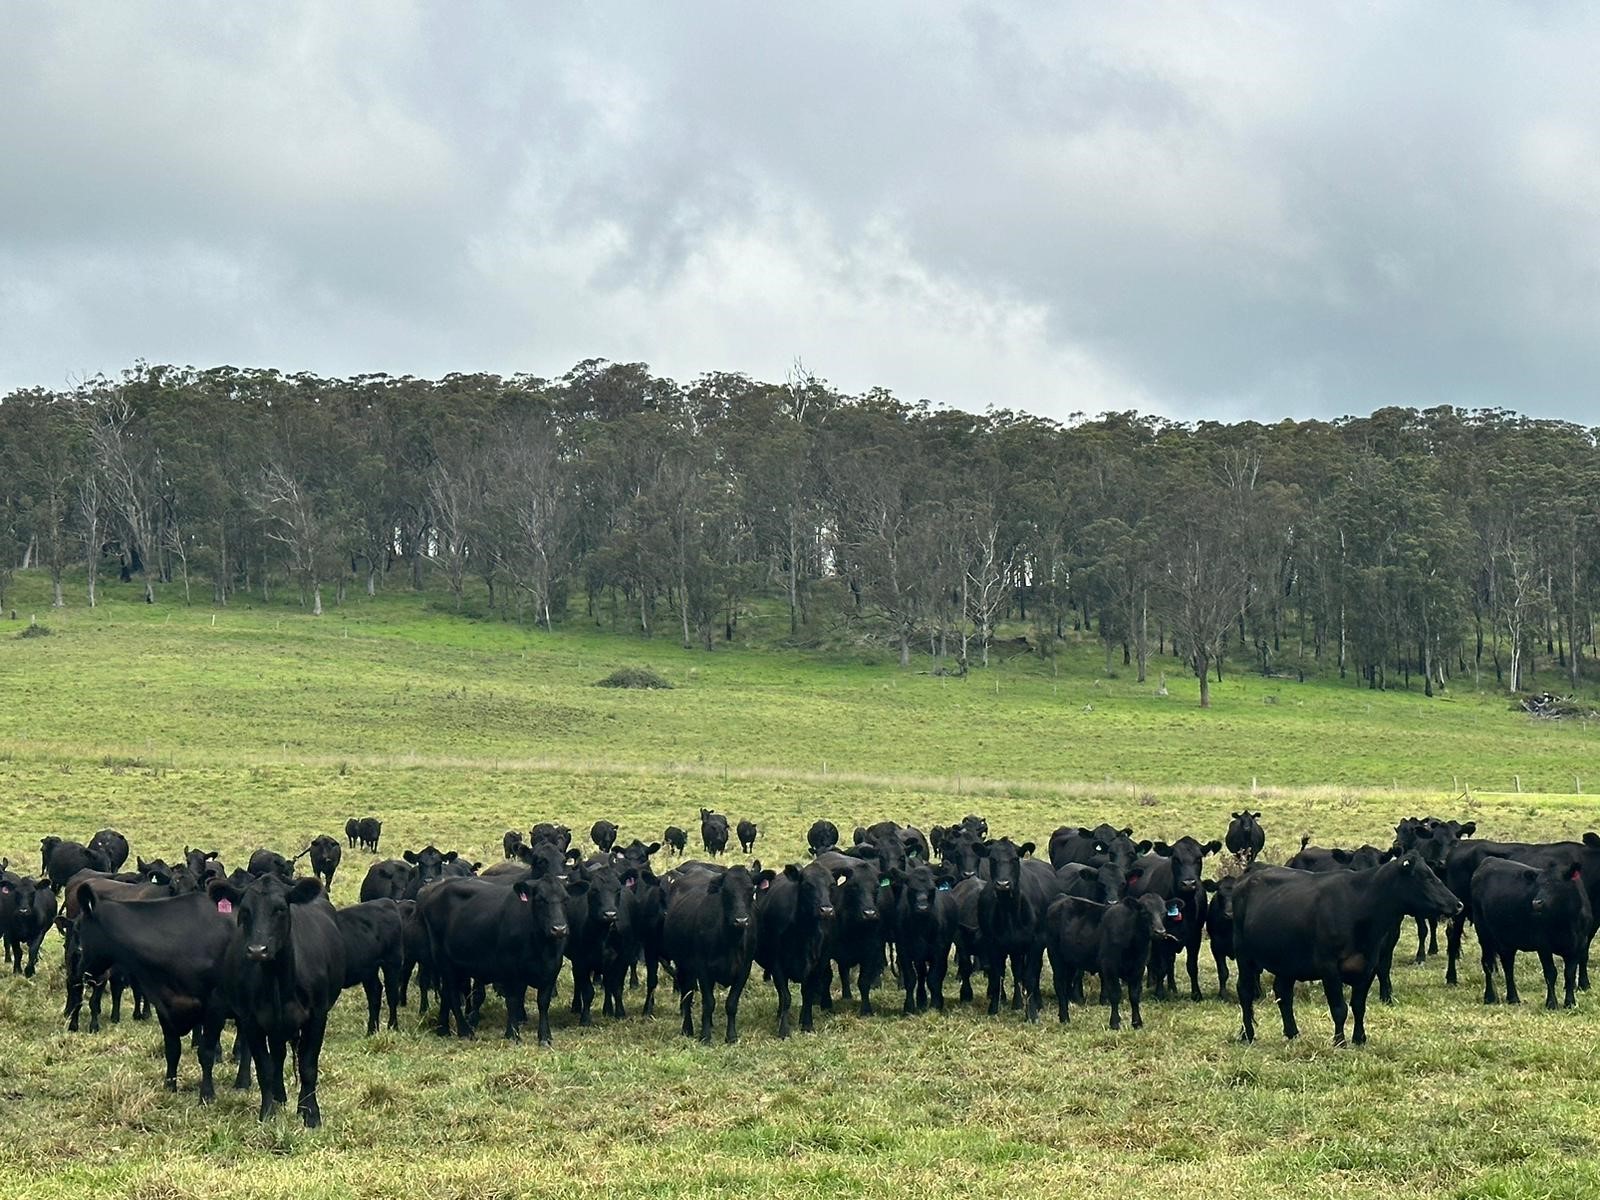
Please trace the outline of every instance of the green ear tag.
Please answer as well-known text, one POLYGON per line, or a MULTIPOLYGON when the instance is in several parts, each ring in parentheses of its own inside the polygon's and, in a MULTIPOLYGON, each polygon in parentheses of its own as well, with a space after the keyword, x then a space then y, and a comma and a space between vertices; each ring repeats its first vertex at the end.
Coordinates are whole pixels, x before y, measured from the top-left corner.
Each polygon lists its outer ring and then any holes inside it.
POLYGON ((881 877, 879 887, 884 888, 891 886, 892 880, 887 877, 881 877))

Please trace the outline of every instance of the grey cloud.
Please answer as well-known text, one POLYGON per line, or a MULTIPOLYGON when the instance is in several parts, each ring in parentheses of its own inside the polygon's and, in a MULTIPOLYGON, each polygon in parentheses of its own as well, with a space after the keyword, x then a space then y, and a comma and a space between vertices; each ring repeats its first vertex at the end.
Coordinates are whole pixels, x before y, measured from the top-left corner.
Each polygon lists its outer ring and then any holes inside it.
POLYGON ((770 6, 693 2, 604 6, 237 6, 136 4, 12 9, 0 52, 0 258, 0 387, 61 383, 73 373, 148 360, 257 363, 325 371, 561 370, 585 356, 640 359, 679 377, 724 367, 779 377, 796 355, 840 386, 1048 412, 1139 406, 1179 416, 1328 415, 1391 403, 1492 404, 1592 421, 1600 341, 1600 86, 1591 67, 1599 20, 1581 6, 1412 5, 1312 10, 1259 6, 974 4, 770 6))

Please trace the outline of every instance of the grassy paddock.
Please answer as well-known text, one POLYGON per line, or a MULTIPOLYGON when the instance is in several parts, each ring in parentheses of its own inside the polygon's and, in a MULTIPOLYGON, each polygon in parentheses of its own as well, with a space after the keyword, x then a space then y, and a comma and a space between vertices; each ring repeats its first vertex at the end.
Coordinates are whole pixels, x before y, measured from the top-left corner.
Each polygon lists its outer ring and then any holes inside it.
MULTIPOLYGON (((848 659, 754 647, 708 656, 585 629, 545 635, 423 611, 414 601, 385 600, 316 622, 285 610, 152 610, 114 598, 98 611, 44 614, 57 636, 0 645, 0 853, 33 870, 39 836, 117 825, 146 857, 200 842, 234 860, 262 843, 291 851, 354 814, 382 814, 386 853, 432 840, 495 860, 502 831, 552 817, 583 829, 599 814, 648 839, 707 805, 763 825, 757 855, 770 864, 798 858, 810 819, 948 821, 978 810, 1000 831, 1044 841, 1060 822, 1131 822, 1146 836, 1222 835, 1229 811, 1247 802, 1264 813, 1269 858, 1281 861, 1307 831, 1321 842, 1386 841, 1395 818, 1420 810, 1472 816, 1493 836, 1575 835, 1600 824, 1591 799, 1562 784, 1597 759, 1587 727, 1529 725, 1493 695, 1374 695, 1332 682, 1230 681, 1211 715, 1192 709, 1192 687, 1169 673, 1170 696, 1095 675, 1092 647, 1051 671, 1026 661, 950 682, 848 659), (646 663, 682 685, 670 693, 612 692, 589 685, 626 663, 646 663), (1477 787, 1530 788, 1455 799, 1452 765, 1466 763, 1477 787)), ((1600 1088, 1591 1065, 1600 1047, 1600 998, 1583 997, 1575 1013, 1485 1008, 1471 935, 1462 988, 1445 989, 1440 964, 1397 967, 1397 1007, 1373 1010, 1366 1049, 1333 1051, 1319 988, 1302 998, 1302 1039, 1284 1044, 1269 1005, 1257 1046, 1238 1046, 1236 1005, 1151 1002, 1145 1030, 1110 1034, 1097 1007, 1033 1027, 963 1009, 906 1020, 888 989, 877 1019, 834 1013, 813 1036, 778 1042, 771 987, 752 982, 738 1046, 704 1048, 680 1038, 670 995, 657 1019, 580 1028, 559 1012, 553 1052, 527 1044, 439 1042, 406 1014, 402 1031, 365 1040, 360 996, 340 1001, 324 1056, 323 1129, 308 1135, 291 1116, 258 1125, 253 1092, 199 1109, 189 1060, 176 1098, 162 1093, 157 1031, 128 1022, 95 1036, 62 1031, 60 939, 48 941, 39 979, 0 978, 0 1089, 14 1118, 0 1144, 0 1175, 12 1195, 262 1196, 487 1197, 534 1195, 867 1195, 1546 1196, 1600 1193, 1600 1088)), ((334 898, 352 901, 370 856, 347 851, 334 898)), ((1526 995, 1538 997, 1532 960, 1523 966, 1526 995)))

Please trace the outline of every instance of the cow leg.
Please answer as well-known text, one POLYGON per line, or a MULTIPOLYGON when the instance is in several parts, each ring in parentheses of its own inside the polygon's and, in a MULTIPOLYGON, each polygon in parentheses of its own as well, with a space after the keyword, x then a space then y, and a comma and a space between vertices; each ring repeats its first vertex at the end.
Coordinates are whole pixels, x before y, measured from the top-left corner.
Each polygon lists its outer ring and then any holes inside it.
POLYGON ((1191 1000, 1197 1002, 1204 1000, 1199 981, 1199 962, 1200 944, 1198 939, 1193 939, 1186 949, 1186 964, 1191 983, 1191 1000))
POLYGON ((1571 1009, 1576 1007, 1575 985, 1577 976, 1578 965, 1578 957, 1573 954, 1563 955, 1564 978, 1565 990, 1563 1007, 1571 1009))
POLYGON ((1043 949, 1038 947, 1033 947, 1026 953, 1026 979, 1027 993, 1025 1015, 1025 1021, 1030 1024, 1038 1022, 1042 1006, 1043 949))
POLYGON ((1427 950, 1427 920, 1418 916, 1415 920, 1417 935, 1417 947, 1413 962, 1419 965, 1425 963, 1427 950))
POLYGON ((1457 985, 1457 963, 1461 953, 1462 932, 1466 918, 1466 910, 1450 919, 1447 929, 1447 959, 1446 984, 1452 986, 1457 985))
POLYGON ((1000 1008, 1006 958, 1003 952, 996 956, 991 954, 988 966, 988 982, 987 986, 988 1012, 990 1016, 997 1015, 1000 1008))
POLYGON ((741 979, 735 981, 729 988, 725 999, 726 1019, 726 1033, 725 1040, 726 1044, 734 1044, 738 1041, 737 1024, 737 1014, 740 999, 747 980, 741 979))
POLYGON ((268 1044, 273 1070, 273 1096, 279 1106, 287 1104, 285 1064, 290 1046, 290 1038, 278 1036, 269 1036, 268 1044))
POLYGON ((164 1083, 165 1091, 176 1092, 179 1066, 183 1049, 182 1035, 177 1028, 163 1021, 162 1028, 165 1060, 166 1064, 164 1083))
MULTIPOLYGON (((89 1032, 95 1033, 100 1031, 100 1014, 107 986, 105 981, 97 981, 91 991, 89 1003, 90 1009, 90 1019, 89 1032)), ((115 1023, 120 1021, 121 984, 113 980, 112 993, 112 1019, 115 1023)))
MULTIPOLYGON (((1121 1012, 1122 986, 1123 981, 1119 972, 1111 964, 1102 964, 1101 973, 1101 996, 1109 1006, 1110 1011, 1108 1027, 1112 1030, 1120 1030, 1122 1026, 1121 1012)), ((1137 971, 1130 982, 1130 996, 1133 989, 1138 986, 1144 975, 1145 971, 1137 971)))
POLYGON ((368 1012, 367 1036, 372 1036, 379 1029, 382 996, 381 983, 375 971, 372 976, 361 982, 366 996, 368 1012))
POLYGON ((973 1002, 974 993, 971 983, 971 976, 973 965, 971 954, 958 946, 956 950, 957 968, 959 983, 958 1002, 964 1004, 973 1002))
POLYGON ((653 1017, 655 1008, 655 995, 658 983, 659 959, 647 951, 646 958, 646 996, 643 1012, 644 1017, 653 1017))
POLYGON ((1584 991, 1589 991, 1588 962, 1590 947, 1595 931, 1591 929, 1583 945, 1581 955, 1578 960, 1578 987, 1584 991))
POLYGON ((814 1030, 814 1005, 817 1001, 818 977, 814 972, 801 981, 801 1008, 800 1027, 802 1032, 808 1033, 814 1030))
POLYGON ((833 1007, 832 998, 833 968, 831 960, 824 959, 819 965, 818 969, 821 985, 818 994, 818 1003, 823 1011, 831 1012, 833 1007))
POLYGON ((236 1065, 235 1090, 248 1090, 252 1085, 252 1070, 254 1060, 248 1038, 237 1028, 236 1022, 235 1039, 231 1053, 236 1065))
POLYGON ((538 1040, 541 1047, 548 1048, 552 1046, 553 1042, 549 1016, 549 1010, 555 987, 554 981, 536 985, 535 996, 538 1013, 538 1040))
POLYGON ((1346 1045, 1345 1025, 1348 1014, 1348 1007, 1345 1000, 1343 980, 1338 975, 1323 979, 1323 985, 1334 1029, 1334 1046, 1342 1046, 1346 1045))
POLYGON ((701 1015, 701 1028, 699 1040, 704 1044, 711 1045, 715 997, 715 983, 709 973, 703 976, 699 982, 702 1008, 701 1015))
POLYGON ((944 984, 947 977, 949 965, 949 951, 947 947, 941 953, 935 952, 928 974, 928 984, 930 995, 930 1002, 936 1011, 942 1012, 945 1006, 944 995, 944 984))
POLYGON ((777 1034, 780 1039, 788 1038, 790 1034, 792 998, 789 979, 780 967, 772 972, 772 980, 777 999, 777 1034))
POLYGON ((1380 951, 1377 973, 1380 1001, 1388 1006, 1394 1003, 1391 977, 1393 956, 1399 940, 1400 928, 1397 924, 1392 934, 1383 945, 1380 951))
POLYGON ((1240 1037, 1243 1042, 1253 1042, 1255 1038, 1254 1002, 1259 990, 1259 969, 1253 964, 1241 958, 1238 962, 1236 993, 1241 1009, 1242 1024, 1240 1037))
POLYGON ((1549 1010, 1558 1008, 1555 991, 1556 973, 1553 954, 1548 950, 1540 949, 1538 953, 1546 984, 1547 994, 1545 1007, 1549 1010))
POLYGON ((383 983, 388 1013, 387 1028, 391 1030, 398 1029, 397 1010, 401 1002, 402 983, 401 978, 402 969, 399 964, 386 964, 382 969, 383 983))
POLYGON ((1063 965, 1053 950, 1050 952, 1053 986, 1056 994, 1058 1014, 1058 1023, 1070 1023, 1071 971, 1063 969, 1063 965))
POLYGON ((1485 938, 1481 929, 1479 933, 1482 967, 1484 975, 1485 987, 1483 1001, 1484 1005, 1492 1005, 1498 1002, 1494 986, 1494 979, 1496 955, 1496 950, 1485 938))
POLYGON ((209 1104, 215 1099, 214 1067, 220 1053, 219 1048, 220 1043, 219 1014, 207 1012, 197 1029, 199 1043, 197 1047, 197 1056, 201 1069, 201 1080, 199 1097, 201 1104, 209 1104))
POLYGON ((1503 948, 1501 952, 1501 960, 1505 981, 1506 1003, 1510 1005, 1520 1004, 1520 997, 1517 991, 1514 977, 1515 949, 1503 948))
POLYGON ((899 975, 904 994, 903 1014, 907 1016, 914 1015, 918 1007, 917 1003, 919 976, 911 955, 901 954, 899 960, 899 975))
POLYGON ((1351 985, 1350 1008, 1354 1018, 1353 1041, 1356 1046, 1365 1045, 1367 1038, 1364 1021, 1368 996, 1372 982, 1372 975, 1364 975, 1351 985))
POLYGON ((840 997, 842 1001, 849 1001, 853 999, 850 977, 850 967, 841 960, 838 965, 841 992, 840 997))
POLYGON ((876 961, 869 961, 858 964, 858 974, 857 983, 860 996, 860 1015, 864 1017, 874 1016, 874 1011, 870 996, 871 989, 877 984, 883 968, 881 958, 876 961))
POLYGON ((1218 1000, 1225 1000, 1227 996, 1227 988, 1229 977, 1229 969, 1227 963, 1227 955, 1213 943, 1212 950, 1218 981, 1218 1000))
POLYGON ((314 1011, 302 1029, 296 1049, 296 1068, 299 1081, 299 1094, 297 1108, 306 1128, 316 1128, 322 1123, 316 1094, 320 1057, 328 1015, 323 1011, 314 1011))
POLYGON ((1298 1029, 1293 1010, 1294 1000, 1294 981, 1281 976, 1274 976, 1273 992, 1279 1006, 1283 1025, 1284 1035, 1288 1040, 1298 1036, 1298 1029))
POLYGON ((695 993, 695 988, 692 981, 682 980, 680 984, 680 1007, 682 1019, 682 1034, 686 1037, 694 1037, 693 1008, 695 993))
POLYGON ((4 956, 11 962, 13 975, 17 975, 22 973, 22 945, 20 940, 6 936, 3 940, 4 956))
POLYGON ((1131 1024, 1134 1029, 1140 1029, 1143 1025, 1141 1010, 1142 988, 1141 973, 1135 973, 1128 981, 1128 995, 1131 1012, 1131 1024))

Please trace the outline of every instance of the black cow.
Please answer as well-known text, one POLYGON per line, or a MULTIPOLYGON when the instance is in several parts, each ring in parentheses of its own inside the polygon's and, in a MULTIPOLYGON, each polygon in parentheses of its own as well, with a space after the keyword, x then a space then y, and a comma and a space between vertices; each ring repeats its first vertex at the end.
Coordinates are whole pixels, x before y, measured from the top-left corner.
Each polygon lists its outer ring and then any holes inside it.
POLYGON ((474 1038, 479 1005, 476 991, 470 1020, 464 1002, 468 984, 476 981, 478 989, 493 984, 505 995, 507 1015, 505 1038, 516 1039, 526 1018, 525 997, 528 987, 535 991, 538 1014, 538 1039, 541 1045, 551 1045, 549 1008, 561 967, 568 931, 567 896, 587 889, 587 883, 546 874, 507 885, 487 879, 453 878, 442 880, 420 894, 417 911, 429 935, 429 949, 441 988, 437 1034, 448 1037, 453 1016, 459 1038, 474 1038))
POLYGON ((897 965, 905 995, 903 1011, 908 1015, 931 1006, 938 1011, 944 1010, 943 988, 959 915, 957 902, 952 892, 954 879, 948 869, 937 874, 927 862, 914 862, 897 875, 894 927, 897 965))
POLYGON ((382 821, 375 817, 367 817, 361 819, 358 824, 358 841, 361 848, 375 855, 378 851, 382 828, 382 821))
POLYGON ((1143 869, 1141 876, 1129 885, 1129 894, 1138 897, 1149 893, 1166 900, 1166 927, 1177 936, 1158 939, 1151 954, 1151 981, 1158 999, 1164 998, 1169 990, 1176 994, 1176 959, 1180 948, 1185 952, 1187 972, 1191 983, 1191 1000, 1198 1001, 1204 998, 1199 983, 1199 953, 1206 920, 1206 893, 1201 884, 1204 857, 1221 851, 1222 843, 1216 839, 1203 844, 1187 835, 1170 845, 1164 842, 1154 842, 1151 853, 1135 864, 1143 869))
POLYGON ((395 902, 401 916, 404 954, 401 976, 400 1003, 403 1007, 409 1004, 409 991, 414 974, 418 985, 418 1014, 427 1014, 429 991, 437 992, 437 981, 425 926, 417 914, 417 902, 413 900, 400 900, 395 902))
POLYGON ((0 937, 3 941, 5 955, 12 963, 13 973, 33 977, 41 944, 55 920, 57 912, 56 896, 46 883, 11 873, 0 867, 0 937))
POLYGON ((518 851, 524 843, 521 833, 516 830, 507 830, 503 836, 503 857, 508 860, 518 858, 518 851))
POLYGON ((680 856, 685 853, 687 842, 687 832, 674 825, 668 825, 664 831, 662 841, 671 855, 680 856))
POLYGON ((989 867, 989 883, 977 896, 978 942, 988 970, 988 1011, 991 1016, 999 1012, 1007 961, 1011 966, 1018 1001, 1023 1005, 1025 1023, 1037 1022, 1042 1001, 1041 982, 1046 910, 1059 893, 1053 869, 1031 857, 1035 847, 1031 841, 1019 847, 1005 838, 983 843, 980 850, 989 867))
POLYGON ((104 853, 76 842, 66 841, 54 835, 41 839, 41 874, 48 878, 52 888, 59 891, 78 872, 86 870, 108 873, 113 869, 104 853))
MULTIPOLYGON (((286 1100, 284 1058, 292 1046, 299 1085, 297 1110, 308 1129, 321 1125, 317 1089, 320 1057, 329 1011, 337 1001, 345 980, 344 940, 321 883, 315 879, 286 880, 269 871, 241 891, 225 881, 213 881, 208 890, 211 900, 233 905, 236 924, 223 958, 223 993, 254 1066, 261 1098, 260 1117, 264 1121, 286 1100)), ((248 1086, 248 1067, 242 1062, 238 1080, 248 1086)))
POLYGON ((609 853, 614 845, 618 835, 618 829, 616 825, 608 820, 602 819, 596 821, 591 828, 590 835, 592 843, 603 853, 609 853))
POLYGON ((807 842, 810 852, 813 857, 825 852, 838 849, 840 838, 839 830, 834 823, 825 819, 814 821, 807 832, 807 842))
POLYGON ((206 894, 123 900, 99 897, 100 883, 89 879, 76 889, 75 901, 79 909, 75 932, 79 974, 99 979, 116 972, 132 980, 153 1002, 164 1036, 166 1090, 175 1092, 184 1036, 197 1033, 196 1050, 201 1067, 200 1099, 203 1104, 214 1099, 213 1070, 227 1009, 221 988, 224 953, 234 930, 232 921, 206 894))
POLYGON ((791 983, 798 982, 801 988, 801 1031, 813 1031, 813 1011, 827 985, 821 972, 830 928, 835 916, 834 886, 849 881, 846 872, 833 873, 815 861, 802 867, 791 863, 767 881, 758 883, 755 897, 757 934, 754 957, 772 979, 778 1001, 778 1037, 790 1037, 792 1000, 791 983))
POLYGON ((1147 840, 1133 841, 1131 827, 1117 828, 1104 823, 1094 828, 1061 826, 1052 834, 1048 849, 1051 866, 1055 868, 1071 863, 1097 866, 1110 863, 1124 870, 1130 868, 1136 859, 1150 850, 1152 843, 1147 840))
POLYGON ((360 839, 361 831, 361 823, 359 819, 352 817, 347 820, 344 827, 348 848, 355 849, 360 839))
POLYGON ((1565 991, 1564 1008, 1576 1007, 1575 988, 1579 961, 1587 952, 1593 916, 1580 862, 1552 863, 1537 869, 1504 859, 1486 858, 1475 871, 1471 882, 1472 917, 1480 944, 1485 978, 1484 1004, 1496 1003, 1493 978, 1497 958, 1504 972, 1506 1004, 1520 1004, 1513 973, 1517 950, 1538 952, 1547 988, 1546 1009, 1556 1009, 1554 955, 1563 958, 1565 991))
POLYGON ((396 900, 415 899, 420 885, 418 881, 416 868, 403 860, 389 859, 373 863, 364 878, 359 893, 359 898, 362 902, 383 898, 396 900))
POLYGON ((1235 956, 1234 941, 1233 895, 1239 876, 1228 876, 1218 880, 1206 880, 1203 885, 1208 893, 1206 920, 1206 931, 1218 977, 1218 999, 1226 999, 1229 974, 1228 960, 1235 956))
MULTIPOLYGON (((595 977, 603 975, 608 941, 627 943, 621 950, 630 957, 638 951, 628 919, 631 913, 624 913, 623 878, 608 854, 579 867, 577 876, 586 886, 568 891, 567 912, 569 931, 563 951, 571 962, 574 981, 572 1011, 579 1016, 581 1026, 590 1026, 595 977)), ((619 1004, 621 979, 626 963, 617 972, 619 1004)), ((619 955, 615 943, 610 958, 614 966, 619 955)), ((636 884, 637 872, 629 869, 625 875, 636 884)))
POLYGON ((619 849, 613 847, 612 853, 614 858, 628 866, 642 869, 650 866, 650 860, 653 855, 661 850, 661 842, 645 844, 636 838, 628 845, 619 849))
MULTIPOLYGON (((1487 858, 1503 858, 1537 868, 1553 864, 1579 862, 1593 912, 1600 912, 1600 834, 1585 832, 1580 842, 1518 843, 1471 839, 1455 842, 1447 856, 1445 883, 1465 906, 1447 926, 1448 960, 1446 982, 1453 985, 1457 981, 1456 968, 1460 953, 1462 929, 1472 907, 1471 880, 1478 866, 1487 858)), ((1587 951, 1579 962, 1578 987, 1588 991, 1587 951)), ((1592 922, 1589 937, 1593 940, 1595 927, 1592 922)))
MULTIPOLYGON (((1413 849, 1420 851, 1436 875, 1445 881, 1450 848, 1464 837, 1469 837, 1476 831, 1476 823, 1424 817, 1404 819, 1395 826, 1396 837, 1392 853, 1398 854, 1413 849)), ((1418 945, 1414 960, 1418 965, 1424 963, 1428 955, 1438 953, 1437 919, 1417 919, 1418 945)))
POLYGON ((1232 818, 1224 839, 1225 848, 1242 862, 1248 865, 1260 854, 1265 842, 1265 832, 1259 821, 1261 814, 1247 809, 1230 814, 1232 818))
POLYGON ((726 816, 704 809, 700 809, 702 841, 707 853, 714 856, 725 852, 729 837, 729 824, 726 816))
POLYGON ((531 827, 529 840, 531 845, 548 844, 554 845, 563 852, 569 849, 571 844, 571 830, 563 824, 547 822, 541 822, 531 827))
POLYGON ((314 876, 323 880, 325 887, 331 891, 335 873, 342 859, 342 848, 336 839, 327 835, 318 835, 310 844, 307 851, 314 876))
POLYGON ((726 986, 726 1042, 737 1042, 737 1014, 740 997, 747 983, 757 938, 753 901, 758 884, 771 881, 775 874, 767 869, 754 876, 742 865, 718 873, 696 872, 669 877, 664 933, 665 954, 675 964, 674 987, 680 997, 683 1035, 694 1037, 693 1006, 697 988, 703 1005, 699 1040, 711 1043, 716 985, 726 986))
POLYGON ((1123 986, 1127 987, 1132 1027, 1137 1029, 1143 1026, 1140 1004, 1144 976, 1152 958, 1152 945, 1172 936, 1166 929, 1166 903, 1156 895, 1146 894, 1137 898, 1130 896, 1109 904, 1065 895, 1052 902, 1045 917, 1046 940, 1058 1004, 1058 1019, 1064 1023, 1070 1020, 1069 998, 1081 992, 1081 976, 1088 970, 1100 975, 1102 1001, 1110 1006, 1109 1028, 1121 1029, 1120 1003, 1123 986))
POLYGON ((268 874, 274 874, 287 881, 294 879, 294 870, 291 861, 278 853, 267 849, 257 849, 249 857, 247 870, 250 876, 259 878, 268 874))
POLYGON ((978 848, 982 840, 961 827, 957 826, 942 831, 938 843, 938 852, 942 866, 955 881, 978 876, 982 862, 978 848))
POLYGON ((1370 844, 1365 844, 1355 850, 1310 846, 1310 835, 1303 835, 1299 849, 1285 864, 1288 868, 1315 873, 1324 873, 1332 871, 1370 870, 1395 857, 1392 852, 1382 850, 1370 844))
POLYGON ((1311 873, 1285 868, 1255 866, 1241 878, 1234 891, 1234 939, 1238 965, 1237 991, 1242 1013, 1242 1040, 1255 1040, 1254 1006, 1263 970, 1272 972, 1286 1038, 1299 1034, 1293 1011, 1295 981, 1322 981, 1334 1028, 1334 1044, 1344 1045, 1346 1013, 1354 1012, 1354 1043, 1364 1044, 1366 1000, 1386 943, 1392 940, 1404 915, 1454 915, 1462 905, 1431 871, 1420 854, 1414 851, 1370 870, 1311 873), (1343 995, 1346 984, 1351 987, 1349 1008, 1343 995))
POLYGON ((824 986, 818 1001, 831 1010, 831 985, 833 965, 838 967, 843 1001, 852 999, 851 972, 855 971, 861 1016, 874 1015, 870 994, 881 978, 886 963, 885 948, 890 936, 893 879, 888 872, 897 868, 880 865, 876 858, 861 858, 830 851, 813 860, 837 878, 833 898, 835 914, 828 931, 820 969, 824 986))
POLYGON ((758 829, 755 823, 747 819, 741 819, 737 822, 736 831, 742 854, 751 854, 758 835, 758 829))
POLYGON ((226 872, 219 853, 215 851, 206 851, 185 846, 183 852, 185 868, 203 885, 213 878, 225 877, 226 872))
POLYGON ((401 1001, 406 961, 404 921, 397 902, 389 899, 378 899, 336 909, 335 919, 342 940, 344 955, 343 989, 361 985, 366 995, 368 1016, 367 1035, 374 1035, 379 1027, 381 1003, 386 997, 388 1006, 388 1029, 398 1029, 397 1008, 401 1001))
MULTIPOLYGON (((413 887, 409 889, 406 898, 415 898, 419 889, 436 879, 443 877, 448 866, 457 862, 459 855, 458 851, 441 852, 431 843, 419 851, 403 851, 403 859, 417 869, 413 887)), ((471 870, 461 873, 472 874, 471 870)))
POLYGON ((130 850, 128 840, 115 829, 107 828, 99 831, 92 837, 88 845, 89 851, 98 851, 107 861, 107 869, 114 872, 119 870, 127 860, 130 850))
MULTIPOLYGON (((68 1019, 68 1030, 75 1032, 79 1029, 86 973, 81 965, 80 920, 80 900, 92 882, 97 889, 95 899, 133 900, 167 898, 174 894, 171 883, 158 885, 145 882, 135 875, 132 879, 119 879, 102 872, 85 870, 74 876, 62 890, 60 909, 56 923, 65 937, 66 997, 63 1013, 68 1019)), ((99 1032, 100 1012, 105 991, 109 988, 112 996, 111 1021, 120 1023, 122 994, 131 987, 133 994, 135 1020, 149 1019, 149 1004, 139 983, 122 969, 115 967, 108 972, 95 974, 90 999, 90 1033, 99 1032)))

